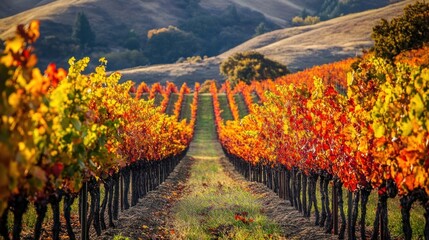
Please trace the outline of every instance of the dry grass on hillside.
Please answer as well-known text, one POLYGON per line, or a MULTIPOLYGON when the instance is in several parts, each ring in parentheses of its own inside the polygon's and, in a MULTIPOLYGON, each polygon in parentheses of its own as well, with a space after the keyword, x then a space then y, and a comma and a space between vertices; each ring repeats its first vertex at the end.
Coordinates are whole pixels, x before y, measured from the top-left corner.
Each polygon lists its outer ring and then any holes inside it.
MULTIPOLYGON (((101 38, 109 37, 109 30, 112 31, 112 26, 125 26, 139 31, 137 32, 145 32, 150 29, 175 25, 186 16, 186 11, 178 8, 169 0, 146 1, 138 0, 121 1, 113 0, 58 0, 54 1, 50 0, 15 0, 12 2, 7 2, 0 7, 0 38, 11 35, 14 31, 16 25, 28 22, 33 19, 48 20, 53 22, 71 26, 73 25, 77 12, 84 11, 89 17, 93 26, 99 34, 101 38), (18 14, 8 17, 11 13, 18 13, 18 14)), ((245 7, 262 13, 269 19, 283 26, 294 16, 298 15, 306 5, 302 5, 296 0, 268 0, 264 1, 252 0, 222 0, 218 1, 202 0, 201 5, 206 8, 215 11, 220 11, 225 9, 232 4, 241 7, 245 7)))
POLYGON ((283 29, 264 34, 248 41, 220 55, 216 58, 211 58, 200 64, 172 64, 121 70, 125 77, 140 81, 153 82, 163 80, 174 80, 180 83, 184 81, 198 81, 202 82, 206 79, 212 79, 223 80, 219 73, 219 62, 237 52, 253 50, 260 52, 269 57, 285 64, 294 71, 351 57, 361 54, 362 50, 371 47, 373 44, 370 35, 373 27, 379 19, 384 18, 390 19, 401 14, 404 7, 416 0, 407 0, 383 8, 345 16, 310 26, 299 27, 283 29))
POLYGON ((93 27, 99 39, 108 38, 116 30, 123 30, 124 27, 129 29, 144 30, 176 24, 181 18, 184 13, 175 7, 169 4, 170 0, 149 1, 131 0, 127 1, 125 5, 123 1, 109 0, 104 1, 94 0, 57 0, 45 5, 28 10, 6 18, 0 19, 0 39, 13 34, 16 26, 21 23, 26 23, 33 19, 46 20, 70 26, 74 24, 77 12, 84 11, 90 20, 93 27))

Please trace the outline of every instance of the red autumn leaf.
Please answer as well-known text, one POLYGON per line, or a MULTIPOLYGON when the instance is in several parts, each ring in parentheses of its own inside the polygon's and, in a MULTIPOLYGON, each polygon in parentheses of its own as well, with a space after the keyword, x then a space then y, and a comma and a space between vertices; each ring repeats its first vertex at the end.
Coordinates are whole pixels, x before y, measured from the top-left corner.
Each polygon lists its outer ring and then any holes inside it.
POLYGON ((63 163, 59 162, 57 162, 57 164, 56 162, 52 168, 52 172, 54 175, 54 176, 58 178, 63 170, 64 168, 64 167, 63 163))

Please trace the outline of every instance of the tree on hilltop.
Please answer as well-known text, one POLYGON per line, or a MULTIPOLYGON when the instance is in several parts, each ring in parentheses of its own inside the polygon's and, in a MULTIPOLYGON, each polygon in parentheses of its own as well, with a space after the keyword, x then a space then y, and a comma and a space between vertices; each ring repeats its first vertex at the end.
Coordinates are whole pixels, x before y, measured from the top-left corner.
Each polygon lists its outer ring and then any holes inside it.
POLYGON ((246 52, 242 53, 237 53, 230 57, 220 64, 220 71, 222 75, 226 76, 233 86, 239 82, 239 81, 243 81, 248 84, 255 80, 259 81, 269 79, 274 79, 278 77, 283 76, 290 73, 286 66, 278 62, 271 60, 267 58, 263 55, 259 53, 255 52, 246 52))
POLYGON ((79 12, 76 18, 72 33, 72 38, 80 47, 84 49, 89 46, 93 45, 95 41, 95 34, 92 30, 89 22, 86 16, 83 12, 79 12))

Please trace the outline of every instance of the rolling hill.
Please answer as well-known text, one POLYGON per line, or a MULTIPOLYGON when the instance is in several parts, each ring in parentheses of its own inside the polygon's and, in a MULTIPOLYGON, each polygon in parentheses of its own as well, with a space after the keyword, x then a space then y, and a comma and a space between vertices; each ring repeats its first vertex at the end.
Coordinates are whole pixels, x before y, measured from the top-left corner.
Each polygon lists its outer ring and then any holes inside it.
MULTIPOLYGON (((53 61, 65 67, 68 58, 72 55, 79 57, 90 55, 94 58, 104 55, 117 55, 116 59, 123 59, 124 52, 128 50, 125 45, 129 38, 131 33, 137 35, 138 50, 149 56, 153 56, 151 52, 144 48, 148 46, 148 30, 167 27, 171 25, 183 27, 185 31, 193 33, 199 42, 194 44, 201 46, 190 53, 186 53, 184 57, 195 55, 205 55, 214 56, 251 38, 257 25, 264 22, 269 29, 276 29, 286 26, 292 17, 300 14, 308 5, 295 0, 266 0, 264 4, 275 8, 262 8, 260 1, 224 0, 217 1, 201 0, 24 0, 6 0, 0 6, 0 38, 4 39, 14 33, 16 25, 29 22, 34 19, 41 19, 41 37, 36 46, 42 54, 39 53, 43 62, 41 66, 53 61), (79 12, 85 13, 96 36, 95 47, 85 51, 79 51, 74 47, 71 37, 72 30, 76 17, 79 12), (236 20, 228 20, 228 11, 239 15, 236 20), (235 12, 231 10, 231 6, 235 7, 235 12)), ((141 64, 176 61, 178 57, 173 60, 162 59, 158 60, 139 61, 135 64, 141 64)), ((321 0, 306 0, 314 2, 316 7, 321 0)), ((162 57, 169 54, 160 53, 162 57)), ((143 56, 140 52, 139 57, 143 56)))
MULTIPOLYGON (((35 19, 41 20, 41 42, 44 47, 55 46, 56 48, 45 50, 41 55, 41 67, 52 61, 66 67, 67 58, 72 56, 81 57, 88 54, 93 57, 117 55, 111 63, 119 59, 127 61, 122 54, 128 51, 124 46, 124 40, 130 32, 136 33, 142 45, 146 44, 147 30, 165 27, 171 25, 179 25, 188 19, 194 17, 191 6, 196 4, 210 14, 221 16, 233 6, 237 7, 237 12, 242 16, 261 15, 275 28, 290 26, 291 18, 301 14, 304 10, 311 14, 316 13, 327 0, 269 0, 263 1, 251 0, 112 0, 6 0, 0 7, 0 38, 4 39, 14 33, 16 25, 35 19), (76 16, 81 11, 85 12, 96 35, 96 46, 94 52, 80 51, 72 46, 71 34, 76 16), (65 42, 65 47, 57 47, 65 42)), ((324 22, 317 25, 282 29, 257 37, 238 46, 217 57, 210 58, 201 63, 192 64, 187 63, 141 67, 123 70, 125 77, 131 77, 137 81, 177 80, 182 81, 197 79, 201 81, 208 78, 222 79, 218 73, 219 62, 234 52, 245 50, 257 50, 288 65, 293 70, 302 68, 356 54, 363 48, 370 46, 369 33, 374 21, 379 18, 386 17, 399 13, 405 3, 400 3, 381 10, 348 16, 324 22)), ((251 36, 254 26, 243 23, 230 28, 226 26, 217 33, 217 44, 223 44, 225 49, 235 46, 251 36), (244 33, 236 34, 249 26, 253 26, 244 33)), ((361 6, 355 10, 389 4, 389 0, 378 1, 360 0, 361 6)), ((206 26, 197 21, 197 28, 206 30, 206 26)), ((200 37, 204 43, 211 37, 200 37)), ((196 52, 197 56, 203 54, 196 52)))
POLYGON ((222 60, 237 52, 247 51, 252 50, 260 52, 270 58, 285 64, 293 71, 307 68, 316 65, 327 63, 349 57, 359 55, 363 49, 370 48, 373 44, 370 35, 373 27, 381 18, 390 19, 401 14, 404 7, 414 0, 408 0, 392 4, 383 8, 352 14, 309 26, 289 28, 274 31, 256 37, 216 57, 210 58, 200 63, 193 64, 189 63, 172 64, 126 69, 120 71, 123 75, 125 79, 132 79, 138 81, 144 81, 150 83, 156 81, 163 81, 167 80, 180 82, 189 81, 202 81, 206 79, 224 80, 219 74, 219 65, 222 60))
POLYGON ((177 6, 172 5, 170 0, 145 1, 135 0, 109 0, 105 1, 95 0, 58 0, 26 10, 15 15, 0 19, 0 38, 5 38, 13 33, 17 24, 26 23, 34 19, 38 19, 42 21, 41 28, 42 35, 59 35, 63 34, 69 36, 77 14, 79 12, 84 11, 90 21, 93 28, 102 44, 112 42, 120 34, 124 31, 128 31, 132 29, 138 30, 142 29, 146 31, 153 28, 162 27, 175 24, 186 14, 177 6))
MULTIPOLYGON (((34 19, 38 19, 54 24, 66 26, 64 32, 69 31, 75 19, 77 12, 84 11, 93 24, 96 31, 100 35, 100 39, 115 38, 108 33, 114 33, 120 26, 144 32, 150 29, 175 25, 181 20, 187 17, 186 9, 180 7, 190 0, 173 1, 169 0, 95 0, 25 0, 21 0, 11 1, 7 0, 0 10, 0 31, 0 37, 3 38, 13 33, 15 26, 20 23, 24 23, 34 19)), ((200 4, 203 8, 209 9, 215 12, 221 12, 231 5, 235 5, 242 8, 248 8, 261 13, 269 19, 273 19, 278 24, 284 26, 288 20, 297 15, 305 8, 311 9, 309 3, 305 4, 308 0, 301 3, 297 0, 268 0, 263 2, 259 1, 227 0, 216 1, 202 0, 200 4)), ((50 26, 44 29, 48 34, 52 34, 49 30, 50 26)), ((313 4, 320 0, 312 0, 313 4)))

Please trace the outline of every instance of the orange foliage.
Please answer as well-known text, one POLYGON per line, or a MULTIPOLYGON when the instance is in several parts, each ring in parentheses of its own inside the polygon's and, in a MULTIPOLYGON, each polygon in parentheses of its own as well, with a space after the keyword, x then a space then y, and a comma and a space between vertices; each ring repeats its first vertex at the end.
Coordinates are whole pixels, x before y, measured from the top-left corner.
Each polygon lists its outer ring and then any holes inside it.
POLYGON ((161 109, 161 112, 165 113, 166 110, 168 106, 169 100, 172 92, 173 93, 178 93, 178 91, 177 87, 174 83, 170 82, 167 82, 166 84, 165 91, 161 93, 163 97, 163 99, 160 105, 161 109))
POLYGON ((192 130, 192 137, 193 135, 196 122, 198 106, 198 94, 200 89, 200 85, 197 81, 197 83, 195 83, 194 89, 193 100, 191 106, 191 118, 189 124, 189 125, 192 130))
POLYGON ((177 121, 179 120, 180 116, 180 112, 181 110, 184 97, 185 94, 189 94, 190 92, 190 90, 186 83, 183 83, 183 84, 180 90, 178 99, 175 104, 174 107, 174 115, 177 121))
POLYGON ((143 93, 147 93, 151 90, 149 88, 145 82, 141 82, 137 89, 135 98, 138 99, 140 99, 143 93))
POLYGON ((239 82, 234 89, 234 94, 240 94, 242 95, 248 111, 250 113, 252 113, 252 108, 253 100, 251 95, 251 91, 252 93, 254 87, 253 86, 249 86, 243 82, 239 82))
POLYGON ((413 66, 421 66, 425 67, 429 66, 429 45, 426 45, 422 47, 423 48, 407 51, 402 53, 395 57, 395 62, 400 63, 404 63, 413 66))
POLYGON ((313 67, 297 73, 286 75, 275 80, 276 84, 291 84, 289 83, 298 84, 302 84, 308 86, 309 88, 313 88, 314 77, 317 77, 323 79, 324 84, 341 85, 339 86, 345 87, 347 86, 346 79, 347 73, 350 69, 351 65, 357 60, 353 58, 348 59, 337 62, 322 65, 313 67))
POLYGON ((224 86, 228 101, 231 112, 234 119, 235 120, 239 120, 239 110, 234 98, 234 94, 231 89, 230 82, 228 81, 226 81, 224 85, 224 86))

